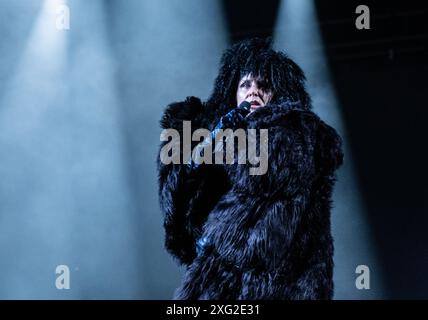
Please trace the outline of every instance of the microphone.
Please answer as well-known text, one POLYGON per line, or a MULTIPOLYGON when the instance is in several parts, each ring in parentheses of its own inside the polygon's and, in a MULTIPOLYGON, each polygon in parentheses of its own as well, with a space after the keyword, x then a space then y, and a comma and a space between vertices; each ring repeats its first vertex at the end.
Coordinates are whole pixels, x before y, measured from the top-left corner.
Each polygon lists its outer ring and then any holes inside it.
POLYGON ((238 107, 238 109, 242 109, 249 112, 251 107, 251 103, 247 101, 243 101, 238 107))
MULTIPOLYGON (((193 161, 192 156, 190 158, 187 164, 188 168, 192 170, 198 167, 200 159, 204 156, 204 149, 208 144, 212 144, 215 140, 217 135, 219 131, 227 127, 224 122, 225 120, 230 122, 233 117, 232 114, 237 112, 243 117, 249 113, 251 107, 251 103, 247 101, 242 101, 236 109, 229 111, 229 113, 222 117, 213 130, 208 138, 201 142, 196 146, 194 151, 197 159, 197 161, 193 161)), ((217 148, 223 148, 223 141, 222 139, 219 144, 215 145, 213 151, 222 150, 217 148)))

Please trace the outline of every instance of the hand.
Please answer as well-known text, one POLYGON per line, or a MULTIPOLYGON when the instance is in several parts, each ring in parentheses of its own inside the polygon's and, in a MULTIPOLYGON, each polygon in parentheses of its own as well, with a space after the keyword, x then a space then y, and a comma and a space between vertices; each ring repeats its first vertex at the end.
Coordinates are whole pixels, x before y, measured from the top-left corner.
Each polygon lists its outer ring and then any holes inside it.
POLYGON ((220 120, 216 126, 215 129, 235 129, 240 127, 244 124, 245 120, 245 117, 250 113, 249 109, 240 106, 232 110, 222 117, 221 116, 220 120))
MULTIPOLYGON (((196 161, 191 156, 187 165, 187 167, 190 172, 198 168, 200 164, 199 163, 204 156, 204 148, 209 144, 215 143, 215 139, 218 133, 222 129, 235 129, 240 127, 244 124, 246 116, 250 113, 249 108, 251 106, 246 102, 233 109, 225 115, 221 117, 219 121, 210 135, 210 138, 206 139, 195 147, 195 151, 196 161)), ((212 147, 212 153, 216 150, 217 146, 212 147)))

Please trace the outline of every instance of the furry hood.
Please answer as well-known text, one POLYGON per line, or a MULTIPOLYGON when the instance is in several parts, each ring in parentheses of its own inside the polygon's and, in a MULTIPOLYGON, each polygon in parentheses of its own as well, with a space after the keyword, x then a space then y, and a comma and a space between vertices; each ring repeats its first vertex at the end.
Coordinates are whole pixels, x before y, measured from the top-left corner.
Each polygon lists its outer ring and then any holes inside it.
POLYGON ((274 92, 274 96, 270 104, 280 105, 287 101, 295 104, 305 110, 311 110, 311 103, 310 98, 305 88, 305 77, 301 68, 284 53, 273 50, 271 39, 252 38, 237 43, 225 51, 221 59, 219 73, 215 81, 213 91, 206 104, 210 112, 223 115, 236 106, 236 92, 240 78, 249 73, 265 79, 272 88, 274 92))

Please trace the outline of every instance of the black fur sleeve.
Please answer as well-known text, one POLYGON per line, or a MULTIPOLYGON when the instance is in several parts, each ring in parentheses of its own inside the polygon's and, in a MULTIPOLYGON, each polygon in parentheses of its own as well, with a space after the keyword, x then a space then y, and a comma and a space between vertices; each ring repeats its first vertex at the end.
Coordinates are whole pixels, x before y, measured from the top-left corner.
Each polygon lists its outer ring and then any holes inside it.
MULTIPOLYGON (((160 161, 160 153, 157 159, 158 168, 159 196, 161 210, 164 216, 165 242, 166 249, 181 263, 188 264, 194 259, 195 255, 194 235, 195 229, 189 216, 189 210, 190 204, 198 189, 198 179, 187 171, 184 164, 165 164, 160 161)), ((191 121, 191 125, 195 128, 199 126, 198 119, 202 111, 202 103, 198 98, 192 97, 188 97, 185 101, 171 104, 166 109, 160 122, 162 129, 176 129, 183 137, 183 120, 191 121)), ((182 148, 180 148, 180 158, 182 162, 182 148)), ((161 143, 160 150, 168 141, 161 143)))

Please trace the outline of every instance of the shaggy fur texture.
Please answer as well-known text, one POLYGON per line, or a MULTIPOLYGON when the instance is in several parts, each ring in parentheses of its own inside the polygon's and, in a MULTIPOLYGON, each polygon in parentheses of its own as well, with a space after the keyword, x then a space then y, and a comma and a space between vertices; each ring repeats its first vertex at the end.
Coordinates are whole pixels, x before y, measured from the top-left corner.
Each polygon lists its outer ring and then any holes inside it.
POLYGON ((330 227, 331 195, 335 180, 335 172, 343 162, 342 141, 337 132, 311 111, 310 99, 304 87, 304 76, 299 67, 284 54, 272 50, 269 41, 253 39, 236 44, 224 53, 212 95, 205 103, 194 97, 188 97, 185 101, 171 104, 166 109, 161 121, 161 128, 175 128, 181 133, 183 120, 192 121, 192 129, 201 128, 213 129, 220 117, 236 106, 235 96, 239 78, 250 72, 267 79, 276 94, 270 104, 251 113, 246 119, 246 128, 269 129, 269 167, 266 175, 249 175, 249 165, 203 165, 193 172, 189 172, 184 165, 165 165, 158 161, 160 206, 164 214, 165 246, 170 253, 186 266, 182 284, 175 293, 175 299, 332 299, 333 245, 330 227), (200 256, 196 254, 195 243, 202 235, 209 240, 200 256))

